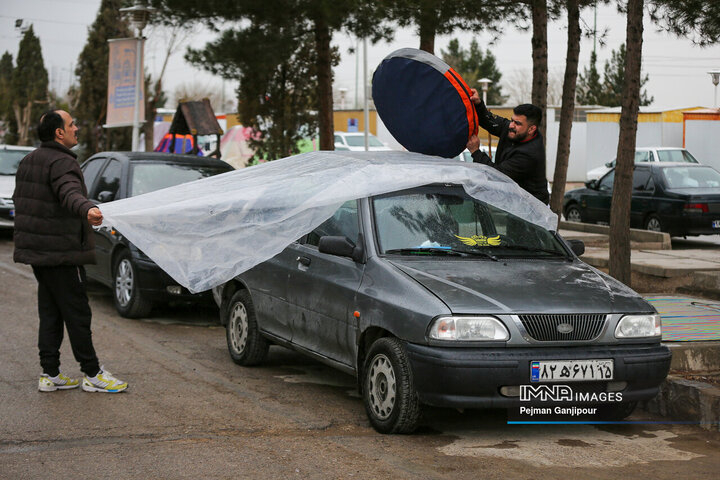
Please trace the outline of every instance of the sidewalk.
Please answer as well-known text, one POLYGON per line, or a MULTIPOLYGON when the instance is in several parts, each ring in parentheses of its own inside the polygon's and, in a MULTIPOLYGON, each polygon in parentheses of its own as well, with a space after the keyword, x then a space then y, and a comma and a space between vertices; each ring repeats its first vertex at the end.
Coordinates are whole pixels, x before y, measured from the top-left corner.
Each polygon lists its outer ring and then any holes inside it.
MULTIPOLYGON (((657 397, 641 405, 648 411, 666 416, 669 420, 698 422, 703 428, 716 431, 720 430, 720 304, 708 300, 720 300, 720 249, 672 250, 669 236, 665 234, 631 230, 631 254, 632 288, 653 304, 663 318, 663 343, 671 349, 673 356, 670 372, 657 397)), ((586 252, 580 259, 606 273, 609 267, 609 227, 603 226, 562 222, 559 234, 566 239, 580 239, 586 244, 586 252)))

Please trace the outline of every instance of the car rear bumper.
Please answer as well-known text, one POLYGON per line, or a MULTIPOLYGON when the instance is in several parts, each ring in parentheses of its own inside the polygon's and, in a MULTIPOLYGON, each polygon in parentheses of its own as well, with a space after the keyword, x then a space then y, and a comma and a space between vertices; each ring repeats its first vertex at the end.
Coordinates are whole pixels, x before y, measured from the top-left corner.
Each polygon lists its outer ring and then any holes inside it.
POLYGON ((212 295, 210 291, 193 294, 189 292, 186 288, 181 286, 155 263, 152 260, 135 257, 134 262, 137 267, 140 287, 143 294, 154 301, 167 302, 175 301, 180 302, 190 302, 213 303, 212 295), (172 292, 168 288, 172 286, 172 292), (179 293, 173 293, 179 291, 179 293))
POLYGON ((521 402, 519 396, 509 396, 501 393, 501 387, 518 387, 522 385, 539 385, 531 381, 531 361, 605 359, 614 359, 614 377, 609 388, 609 382, 555 382, 571 386, 576 390, 598 392, 621 391, 623 403, 655 397, 670 368, 671 352, 666 346, 658 345, 594 346, 571 347, 515 348, 454 348, 436 347, 405 343, 412 368, 414 383, 422 403, 436 406, 462 408, 510 408, 528 404, 521 402), (627 383, 621 390, 616 390, 621 382, 627 383))

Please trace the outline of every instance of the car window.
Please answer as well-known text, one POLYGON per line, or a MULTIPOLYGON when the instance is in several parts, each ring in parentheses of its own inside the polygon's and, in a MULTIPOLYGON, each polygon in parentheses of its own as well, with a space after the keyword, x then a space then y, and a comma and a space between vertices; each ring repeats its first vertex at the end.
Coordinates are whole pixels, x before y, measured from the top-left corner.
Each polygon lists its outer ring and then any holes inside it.
POLYGON ((633 191, 647 191, 648 180, 651 176, 650 174, 650 170, 646 168, 635 168, 633 175, 633 191))
POLYGON ((99 172, 106 160, 106 157, 92 159, 83 166, 83 174, 86 187, 89 194, 90 198, 96 198, 95 193, 97 193, 92 191, 92 187, 99 172))
POLYGON ((359 233, 358 212, 357 201, 353 200, 344 203, 333 215, 314 230, 308 234, 306 243, 311 245, 318 246, 320 237, 325 236, 345 236, 355 243, 358 242, 359 233))
POLYGON ((381 254, 413 254, 441 255, 450 252, 472 255, 479 253, 501 256, 532 256, 565 255, 556 239, 550 232, 502 210, 468 196, 461 188, 443 187, 426 187, 375 197, 372 203, 377 242, 381 254))
POLYGON ((665 182, 670 189, 698 188, 711 188, 720 187, 720 173, 710 167, 689 168, 687 167, 667 167, 662 169, 663 177, 665 182))
POLYGON ((344 144, 344 143, 341 136, 337 135, 334 135, 334 143, 337 144, 344 144))
POLYGON ((637 163, 642 163, 652 161, 651 154, 651 152, 647 151, 636 151, 635 153, 634 162, 637 163))
POLYGON ((98 180, 95 190, 96 196, 93 198, 99 198, 99 195, 104 192, 108 192, 111 194, 110 198, 115 199, 119 191, 122 168, 121 163, 117 160, 111 159, 103 171, 98 180))
POLYGON ((130 190, 127 196, 134 196, 196 180, 212 176, 230 171, 227 167, 221 166, 192 165, 165 163, 133 163, 131 169, 130 190))
POLYGON ((598 190, 605 191, 612 191, 613 187, 615 170, 612 171, 605 175, 600 181, 598 185, 598 190))
POLYGON ((24 157, 30 153, 30 151, 22 150, 18 150, 0 149, 0 175, 15 175, 20 162, 24 157))
POLYGON ((689 152, 682 150, 659 150, 657 153, 660 162, 676 162, 695 163, 699 163, 689 152))
MULTIPOLYGON (((348 145, 354 147, 364 147, 365 143, 364 135, 354 135, 350 136, 346 136, 345 138, 348 145)), ((370 147, 385 146, 377 138, 372 135, 368 135, 368 146, 370 147)))

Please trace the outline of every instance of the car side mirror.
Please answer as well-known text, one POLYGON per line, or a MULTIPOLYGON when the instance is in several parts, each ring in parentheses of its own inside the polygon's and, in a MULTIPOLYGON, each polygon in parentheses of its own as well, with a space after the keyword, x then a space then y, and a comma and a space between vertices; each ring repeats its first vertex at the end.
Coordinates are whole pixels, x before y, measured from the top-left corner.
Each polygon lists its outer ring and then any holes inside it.
POLYGON ((319 239, 318 248, 321 253, 351 258, 356 262, 361 262, 363 259, 363 250, 361 246, 357 245, 345 236, 323 236, 319 239))
POLYGON ((614 162, 612 161, 605 163, 605 167, 610 168, 612 168, 614 166, 614 162))
POLYGON ((598 180, 595 179, 585 182, 586 187, 592 189, 596 189, 597 187, 597 181, 598 180))
POLYGON ((582 256, 585 252, 585 246, 583 241, 578 239, 570 239, 566 241, 572 251, 576 256, 582 256))
POLYGON ((114 200, 115 195, 113 192, 107 191, 101 191, 98 196, 98 200, 102 203, 104 203, 109 202, 114 200))

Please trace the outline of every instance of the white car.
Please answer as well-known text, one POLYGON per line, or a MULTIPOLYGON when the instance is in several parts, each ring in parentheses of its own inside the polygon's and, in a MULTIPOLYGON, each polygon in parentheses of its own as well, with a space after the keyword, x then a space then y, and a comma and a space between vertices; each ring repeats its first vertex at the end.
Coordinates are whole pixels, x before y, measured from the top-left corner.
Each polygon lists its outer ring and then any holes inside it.
MULTIPOLYGON (((334 142, 336 150, 365 151, 365 136, 364 132, 338 132, 334 132, 334 142)), ((371 151, 390 151, 392 149, 378 139, 375 135, 369 134, 368 137, 368 149, 371 151)))
POLYGON ((14 224, 14 204, 12 198, 15 187, 15 175, 20 161, 35 148, 33 147, 5 145, 0 145, 0 228, 13 228, 14 224))
MULTIPOLYGON (((652 162, 675 162, 700 163, 690 152, 683 148, 673 147, 637 147, 635 155, 635 163, 652 162)), ((616 160, 614 160, 587 172, 586 176, 588 181, 600 178, 610 171, 615 165, 616 160)))

